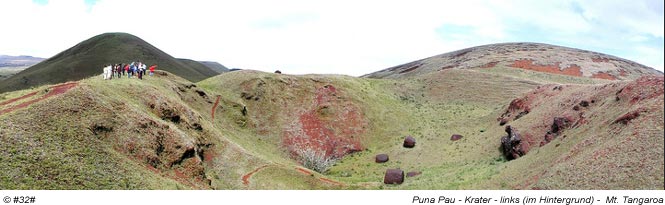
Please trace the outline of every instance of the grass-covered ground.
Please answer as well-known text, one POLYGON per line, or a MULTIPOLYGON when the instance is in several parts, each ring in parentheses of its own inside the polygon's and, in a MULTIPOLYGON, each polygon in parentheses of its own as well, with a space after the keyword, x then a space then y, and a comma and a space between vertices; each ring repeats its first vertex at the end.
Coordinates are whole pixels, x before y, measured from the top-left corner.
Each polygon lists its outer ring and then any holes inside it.
MULTIPOLYGON (((483 69, 450 69, 403 79, 373 79, 326 75, 297 76, 248 71, 226 73, 194 84, 166 72, 141 80, 123 78, 105 81, 98 77, 85 79, 69 91, 43 100, 24 108, 0 114, 0 140, 3 146, 0 153, 0 188, 7 189, 533 189, 663 189, 663 134, 662 85, 656 86, 660 79, 604 84, 600 81, 500 67, 483 69), (585 120, 584 124, 565 129, 558 138, 543 146, 533 145, 528 155, 508 162, 500 151, 500 137, 506 134, 498 120, 515 98, 529 98, 531 109, 528 114, 508 122, 530 140, 539 141, 551 125, 553 117, 562 116, 585 120), (337 162, 320 173, 302 166, 302 149, 308 147, 337 162), (422 174, 407 178, 402 185, 386 185, 381 182, 387 168, 400 168, 406 172, 415 171, 422 174), (613 121, 634 110, 642 114, 624 124, 613 121), (408 134, 417 140, 415 148, 404 148, 401 143, 408 134), (390 160, 385 163, 374 163, 376 154, 389 154, 390 160), (593 99, 595 103, 577 110, 571 109, 581 101, 593 99), (551 89, 556 86, 543 84, 563 84, 563 90, 551 89), (464 137, 457 141, 450 140, 454 133, 464 137)), ((35 96, 0 106, 1 110, 47 95, 51 86, 0 94, 0 104, 36 91, 35 96)))
POLYGON ((14 75, 19 72, 24 70, 27 67, 0 67, 0 81, 4 80, 14 75))

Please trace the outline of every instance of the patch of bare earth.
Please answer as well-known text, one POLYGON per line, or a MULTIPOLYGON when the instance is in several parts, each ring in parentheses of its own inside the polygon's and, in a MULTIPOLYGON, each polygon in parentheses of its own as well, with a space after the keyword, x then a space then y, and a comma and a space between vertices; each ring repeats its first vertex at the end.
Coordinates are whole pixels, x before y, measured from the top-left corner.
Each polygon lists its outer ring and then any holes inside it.
MULTIPOLYGON (((50 87, 49 86, 48 92, 44 95, 38 98, 30 100, 14 106, 5 109, 0 111, 0 115, 11 112, 18 109, 24 108, 35 103, 42 101, 49 98, 66 92, 74 87, 78 86, 78 82, 69 82, 71 83, 66 83, 50 87)), ((35 95, 38 92, 33 92, 17 98, 15 98, 10 100, 2 103, 0 103, 0 106, 3 106, 21 100, 29 98, 35 95)))

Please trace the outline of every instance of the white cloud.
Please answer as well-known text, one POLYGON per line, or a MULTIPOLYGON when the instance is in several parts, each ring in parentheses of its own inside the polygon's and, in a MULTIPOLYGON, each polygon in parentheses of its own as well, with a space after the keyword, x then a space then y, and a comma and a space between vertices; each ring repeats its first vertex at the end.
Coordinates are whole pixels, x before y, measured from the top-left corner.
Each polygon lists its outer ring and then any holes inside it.
MULTIPOLYGON (((23 54, 49 57, 90 37, 105 32, 128 32, 140 37, 175 57, 217 61, 230 67, 270 71, 277 69, 290 73, 336 73, 359 75, 429 56, 477 45, 524 39, 530 28, 539 30, 534 38, 538 41, 576 46, 601 52, 621 49, 638 53, 635 44, 644 44, 663 37, 662 9, 651 9, 650 2, 618 1, 589 2, 585 1, 460 1, 412 1, 408 3, 401 1, 312 1, 302 0, 268 1, 259 0, 235 1, 192 0, 188 1, 126 0, 100 0, 91 7, 83 1, 52 0, 46 5, 37 5, 28 0, 2 0, 0 6, 4 10, 0 14, 5 29, 0 34, 1 53, 14 55, 23 54), (469 31, 442 36, 442 32, 449 32, 447 25, 465 26, 469 31), (602 32, 608 35, 594 34, 602 32)), ((663 56, 631 59, 662 70, 663 56)), ((663 45, 650 47, 650 53, 662 53, 663 45)))

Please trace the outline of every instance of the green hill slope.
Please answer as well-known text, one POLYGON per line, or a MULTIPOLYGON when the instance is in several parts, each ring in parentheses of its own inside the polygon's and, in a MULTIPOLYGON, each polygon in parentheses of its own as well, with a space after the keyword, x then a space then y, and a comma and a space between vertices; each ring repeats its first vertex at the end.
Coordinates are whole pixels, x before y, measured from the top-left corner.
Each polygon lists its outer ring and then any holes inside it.
POLYGON ((532 71, 498 65, 492 68, 474 69, 447 69, 395 79, 357 78, 339 75, 286 75, 246 70, 225 73, 194 83, 163 70, 142 80, 124 78, 109 80, 93 77, 68 83, 0 94, 0 142, 4 145, 0 152, 0 188, 7 189, 418 189, 661 189, 664 182, 663 142, 664 122, 662 76, 645 75, 634 80, 613 81, 532 71), (518 157, 504 153, 501 140, 509 124, 520 136, 518 157), (395 168, 413 173, 400 185, 383 184, 385 170, 395 168), (406 135, 416 138, 415 148, 402 147, 406 135), (384 163, 375 163, 377 154, 388 154, 389 160, 384 163), (461 139, 453 140, 453 135, 462 135, 461 139))
POLYGON ((229 72, 229 69, 223 65, 217 62, 207 61, 198 61, 202 64, 203 64, 216 71, 219 73, 229 72))
POLYGON ((652 68, 628 60, 613 56, 595 52, 547 44, 519 42, 520 43, 505 43, 484 45, 464 49, 434 56, 396 66, 365 75, 364 77, 375 78, 406 78, 414 76, 425 75, 430 73, 448 69, 484 69, 498 67, 505 67, 523 70, 554 74, 562 76, 579 77, 594 79, 617 80, 633 80, 645 75, 663 75, 663 73, 652 68))
POLYGON ((106 33, 91 38, 80 43, 11 77, 0 82, 0 92, 4 92, 23 89, 35 86, 59 83, 86 78, 92 76, 102 74, 102 67, 108 64, 119 63, 129 63, 135 61, 141 61, 149 65, 158 64, 160 69, 165 70, 194 82, 216 75, 216 72, 212 71, 204 66, 192 67, 192 66, 181 62, 150 44, 137 37, 130 34, 122 33, 106 33))
MULTIPOLYGON (((214 76, 219 74, 220 72, 211 68, 200 62, 189 59, 177 59, 179 62, 187 66, 204 75, 205 76, 214 76)), ((198 81, 193 81, 196 82, 198 81)))

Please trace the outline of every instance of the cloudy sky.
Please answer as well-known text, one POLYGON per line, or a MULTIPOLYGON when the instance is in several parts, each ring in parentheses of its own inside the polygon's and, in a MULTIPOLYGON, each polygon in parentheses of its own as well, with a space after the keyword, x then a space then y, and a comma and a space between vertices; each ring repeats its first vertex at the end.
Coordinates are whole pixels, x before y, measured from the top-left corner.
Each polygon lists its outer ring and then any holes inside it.
POLYGON ((504 42, 538 42, 585 49, 622 57, 664 71, 663 0, 604 0, 584 1, 562 0, 540 1, 525 0, 505 1, 393 1, 389 0, 377 1, 338 0, 332 1, 298 0, 244 0, 240 1, 204 0, 171 1, 149 0, 0 0, 0 26, 0 54, 50 57, 92 36, 107 32, 126 32, 136 35, 175 57, 219 62, 230 68, 254 69, 272 72, 277 69, 294 74, 317 73, 331 73, 357 76, 407 62, 443 53, 479 45, 504 42))

